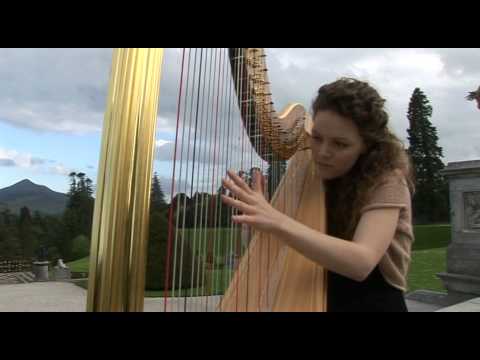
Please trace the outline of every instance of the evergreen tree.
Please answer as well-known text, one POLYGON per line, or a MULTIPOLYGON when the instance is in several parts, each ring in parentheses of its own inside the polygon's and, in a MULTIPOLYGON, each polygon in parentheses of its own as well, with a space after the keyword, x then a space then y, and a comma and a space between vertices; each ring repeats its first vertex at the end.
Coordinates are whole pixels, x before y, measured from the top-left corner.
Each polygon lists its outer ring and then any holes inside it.
POLYGON ((19 241, 18 236, 18 218, 15 214, 11 213, 9 209, 7 208, 0 213, 0 258, 13 258, 18 257, 22 255, 22 248, 19 241))
POLYGON ((71 257, 73 256, 74 239, 81 235, 90 238, 92 229, 94 205, 92 182, 83 172, 77 173, 73 172, 69 174, 71 180, 68 195, 67 207, 63 215, 63 239, 58 248, 63 257, 66 261, 75 260, 71 257))
POLYGON ((30 211, 28 207, 23 207, 20 209, 19 226, 19 237, 21 245, 23 256, 26 258, 33 258, 35 254, 37 247, 37 240, 34 235, 32 218, 30 211))
POLYGON ((89 197, 93 197, 94 190, 93 189, 93 183, 91 179, 87 178, 86 181, 86 193, 89 197))
POLYGON ((15 215, 11 213, 9 209, 4 209, 0 214, 0 258, 5 258, 5 259, 18 257, 22 255, 22 248, 19 241, 18 236, 18 228, 17 224, 18 220, 15 215))
POLYGON ((152 180, 151 195, 151 210, 150 208, 151 213, 156 211, 160 211, 164 210, 167 206, 166 199, 165 201, 165 196, 161 188, 160 182, 157 173, 155 173, 152 180))
POLYGON ((191 286, 192 256, 192 250, 189 241, 184 237, 180 233, 187 233, 188 229, 184 232, 181 229, 177 238, 173 232, 170 254, 167 254, 168 242, 168 212, 157 212, 151 213, 150 220, 146 274, 146 284, 145 288, 151 290, 164 290, 165 285, 167 262, 167 257, 169 257, 169 278, 168 289, 172 289, 173 279, 175 278, 175 288, 187 288, 191 286), (175 266, 175 276, 174 274, 174 264, 175 266))
POLYGON ((438 146, 438 137, 436 129, 429 120, 432 115, 432 108, 425 94, 417 87, 411 97, 407 115, 409 121, 408 138, 410 145, 408 151, 414 166, 415 173, 416 191, 413 201, 413 215, 416 223, 429 223, 449 220, 448 201, 448 185, 440 173, 444 166, 441 158, 443 157, 442 148, 438 146))
POLYGON ((62 258, 59 251, 63 242, 64 226, 61 216, 51 215, 44 215, 46 216, 41 216, 37 219, 34 215, 34 223, 38 240, 38 246, 46 251, 47 260, 54 262, 59 258, 62 258))

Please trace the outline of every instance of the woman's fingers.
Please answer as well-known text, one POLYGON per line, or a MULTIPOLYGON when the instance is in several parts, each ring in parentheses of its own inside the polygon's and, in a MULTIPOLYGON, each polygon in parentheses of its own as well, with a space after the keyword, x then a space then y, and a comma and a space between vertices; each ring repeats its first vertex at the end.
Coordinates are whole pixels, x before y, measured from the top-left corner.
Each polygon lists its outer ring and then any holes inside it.
POLYGON ((255 225, 254 217, 249 215, 235 215, 233 216, 232 217, 232 221, 235 223, 239 224, 243 224, 250 225, 250 226, 255 225))
POLYGON ((252 213, 252 207, 245 203, 241 201, 237 200, 234 199, 224 195, 221 195, 222 199, 224 203, 238 209, 239 210, 243 213, 248 214, 252 213))
POLYGON ((238 186, 232 181, 223 178, 222 182, 225 188, 227 188, 232 193, 240 200, 249 204, 252 202, 252 199, 250 198, 248 193, 238 186))
POLYGON ((248 194, 251 193, 251 190, 246 182, 232 170, 227 170, 227 173, 232 180, 237 186, 243 190, 248 194))
POLYGON ((262 194, 264 193, 264 178, 259 170, 255 170, 253 173, 253 182, 252 187, 255 192, 258 192, 262 194))

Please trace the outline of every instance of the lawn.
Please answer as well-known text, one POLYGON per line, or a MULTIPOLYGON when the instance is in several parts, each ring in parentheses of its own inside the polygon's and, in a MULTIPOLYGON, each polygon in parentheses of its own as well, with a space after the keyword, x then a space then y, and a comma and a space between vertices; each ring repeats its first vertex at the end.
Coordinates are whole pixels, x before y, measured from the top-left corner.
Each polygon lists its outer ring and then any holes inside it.
POLYGON ((414 226, 415 241, 412 248, 412 260, 408 277, 408 292, 422 289, 434 291, 446 292, 442 282, 435 274, 446 271, 446 250, 451 238, 451 226, 448 224, 440 224, 438 225, 418 225, 414 226))
POLYGON ((70 268, 71 272, 89 272, 89 257, 87 257, 67 263, 68 267, 70 268))
MULTIPOLYGON (((215 270, 208 273, 210 274, 209 278, 214 280, 213 281, 214 286, 207 285, 202 287, 201 286, 188 289, 175 290, 173 296, 178 297, 191 296, 214 295, 219 295, 223 294, 225 290, 228 285, 228 280, 230 277, 230 272, 227 270, 215 270)), ((162 290, 145 290, 145 297, 164 297, 164 291, 162 290)), ((83 279, 79 280, 75 280, 75 284, 85 289, 89 288, 88 287, 88 279, 83 279)), ((169 290, 167 295, 172 296, 172 291, 173 290, 169 290)))
POLYGON ((441 281, 436 275, 438 272, 445 272, 446 268, 446 247, 442 248, 419 250, 413 251, 412 256, 412 261, 408 278, 408 292, 422 289, 429 290, 446 292, 441 281))
POLYGON ((451 226, 448 224, 441 224, 437 225, 418 225, 414 226, 414 231, 415 241, 412 250, 422 250, 438 248, 443 248, 447 247, 450 241, 451 237, 451 226))

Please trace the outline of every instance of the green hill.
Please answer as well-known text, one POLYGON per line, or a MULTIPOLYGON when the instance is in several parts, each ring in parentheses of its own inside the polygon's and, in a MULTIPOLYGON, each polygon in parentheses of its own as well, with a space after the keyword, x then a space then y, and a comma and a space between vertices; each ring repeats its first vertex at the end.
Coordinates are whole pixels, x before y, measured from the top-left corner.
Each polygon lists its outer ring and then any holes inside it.
POLYGON ((25 179, 15 184, 0 190, 0 210, 7 207, 14 213, 19 213, 20 209, 25 206, 29 208, 31 212, 38 211, 45 214, 60 214, 65 210, 67 202, 67 195, 65 194, 56 192, 45 186, 35 184, 29 180, 25 179))

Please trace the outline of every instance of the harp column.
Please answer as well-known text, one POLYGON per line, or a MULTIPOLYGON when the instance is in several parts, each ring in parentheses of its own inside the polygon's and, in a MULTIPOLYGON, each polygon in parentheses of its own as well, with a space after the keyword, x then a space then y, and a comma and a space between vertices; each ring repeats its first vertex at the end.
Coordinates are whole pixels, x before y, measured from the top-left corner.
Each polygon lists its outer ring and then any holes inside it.
POLYGON ((150 194, 154 147, 163 49, 114 49, 107 104, 104 121, 94 214, 91 242, 89 279, 87 298, 87 311, 93 312, 104 311, 143 311, 147 244, 148 237, 150 194))

